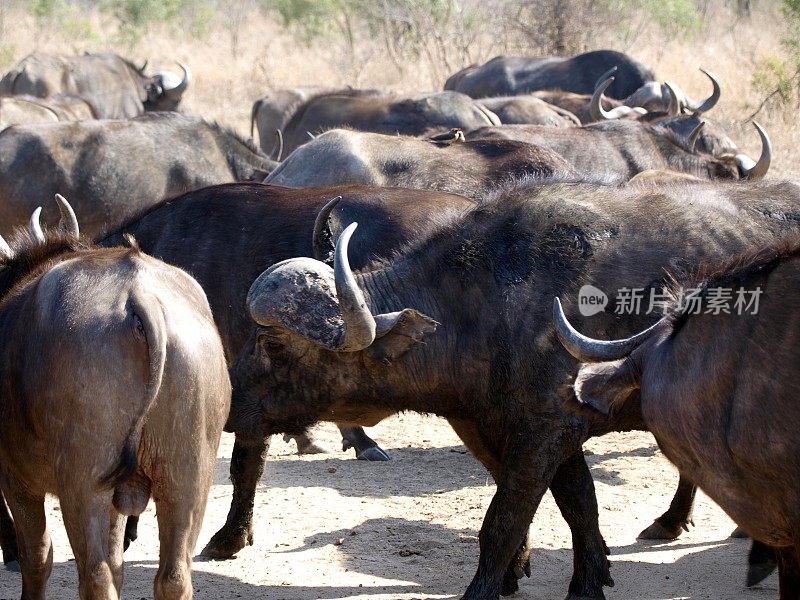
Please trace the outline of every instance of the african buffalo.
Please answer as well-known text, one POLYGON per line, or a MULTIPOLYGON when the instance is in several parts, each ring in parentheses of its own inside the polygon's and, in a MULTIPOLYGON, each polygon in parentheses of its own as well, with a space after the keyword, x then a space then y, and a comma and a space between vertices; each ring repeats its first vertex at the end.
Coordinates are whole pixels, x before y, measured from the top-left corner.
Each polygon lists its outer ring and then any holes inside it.
POLYGON ((51 123, 61 121, 74 121, 94 118, 89 105, 81 99, 73 96, 62 95, 49 98, 40 98, 22 95, 22 96, 0 97, 0 130, 4 129, 13 125, 39 123, 51 123))
POLYGON ((460 128, 467 130, 490 125, 499 125, 500 121, 492 112, 473 99, 456 92, 436 92, 408 98, 387 95, 324 95, 313 97, 300 105, 286 124, 283 132, 284 152, 288 153, 328 129, 343 127, 378 133, 417 136, 436 129, 460 128))
MULTIPOLYGON (((221 335, 227 356, 233 359, 243 348, 254 326, 246 310, 246 297, 250 284, 267 265, 300 255, 322 256, 328 253, 327 246, 314 249, 311 242, 317 213, 331 198, 342 197, 329 222, 322 222, 317 236, 322 240, 337 235, 345 228, 339 222, 348 223, 356 219, 366 224, 362 233, 371 243, 353 257, 354 265, 362 267, 379 258, 387 258, 404 245, 456 217, 473 206, 473 202, 460 196, 434 192, 355 186, 296 190, 252 183, 242 183, 208 187, 162 203, 129 223, 102 241, 102 245, 118 245, 126 234, 133 234, 144 251, 190 273, 204 288, 221 335)), ((204 554, 215 557, 230 557, 253 540, 252 518, 255 488, 263 471, 268 439, 243 440, 237 437, 231 464, 234 498, 226 524, 205 547, 204 554)), ((343 428, 344 448, 354 447, 358 457, 370 460, 386 459, 386 455, 361 429, 343 428)))
POLYGON ((581 122, 578 117, 567 110, 550 104, 530 94, 528 95, 495 97, 491 98, 482 98, 477 101, 498 116, 501 124, 534 124, 555 127, 567 127, 580 126, 581 122))
POLYGON ((553 176, 578 177, 577 173, 567 161, 551 150, 520 142, 508 140, 473 141, 448 145, 406 136, 395 136, 338 129, 324 133, 296 150, 267 177, 266 183, 296 187, 333 185, 349 183, 437 190, 461 194, 473 198, 480 198, 494 189, 498 184, 526 176, 543 180, 553 176))
MULTIPOLYGON (((276 432, 297 432, 322 419, 372 424, 402 409, 446 416, 467 446, 489 469, 498 485, 480 533, 481 555, 478 570, 463 598, 492 598, 515 591, 518 577, 529 572, 526 533, 542 495, 549 486, 573 533, 575 567, 568 598, 604 598, 602 586, 611 582, 590 474, 580 448, 590 433, 642 426, 641 419, 620 417, 602 431, 563 411, 557 392, 572 368, 572 359, 560 348, 548 315, 552 296, 576 297, 581 286, 590 283, 604 290, 660 287, 666 266, 725 256, 798 229, 797 222, 785 217, 800 210, 800 188, 790 183, 753 183, 735 184, 690 183, 651 190, 590 184, 540 184, 507 189, 389 260, 353 274, 346 253, 355 225, 347 226, 336 247, 334 267, 306 258, 284 261, 266 269, 251 286, 246 303, 257 327, 231 371, 234 393, 227 429, 257 439, 276 432)), ((655 319, 643 313, 623 318, 604 311, 586 322, 595 331, 626 333, 655 319)))
POLYGON ((127 121, 90 121, 17 126, 0 132, 0 232, 5 233, 40 204, 42 198, 61 193, 75 200, 75 209, 87 234, 94 235, 103 229, 119 224, 164 198, 207 185, 237 180, 262 179, 274 165, 256 148, 227 129, 200 119, 175 113, 149 113, 127 121))
MULTIPOLYGON (((556 326, 561 342, 570 353, 584 363, 573 385, 563 390, 566 407, 596 423, 611 417, 634 404, 667 458, 721 506, 749 535, 776 549, 781 599, 797 598, 800 593, 800 537, 794 524, 800 519, 793 493, 800 475, 795 425, 800 417, 796 401, 800 389, 794 376, 800 357, 800 331, 793 317, 800 288, 800 237, 794 235, 788 240, 742 255, 695 278, 674 285, 664 318, 646 331, 624 340, 605 342, 584 337, 569 324, 557 299, 554 306, 556 326), (732 310, 713 307, 723 289, 748 303, 732 310)), ((754 545, 752 556, 765 550, 754 545)))
POLYGON ((329 88, 318 86, 279 89, 264 96, 255 101, 251 111, 250 133, 251 139, 257 129, 259 144, 262 150, 275 160, 281 160, 282 154, 282 135, 284 128, 299 107, 306 101, 323 96, 379 96, 384 94, 377 89, 329 88))
POLYGON ((115 54, 88 54, 64 57, 41 54, 31 54, 26 57, 0 79, 0 95, 26 94, 43 98, 62 93, 79 97, 87 101, 97 119, 123 119, 137 116, 146 111, 171 111, 177 108, 192 78, 187 66, 181 65, 183 76, 179 77, 169 72, 159 72, 151 76, 145 75, 143 67, 139 67, 115 54))
POLYGON ((473 65, 451 76, 445 83, 444 89, 458 91, 475 98, 516 95, 543 90, 558 90, 583 94, 593 94, 597 80, 611 69, 617 66, 615 83, 608 91, 612 98, 623 100, 648 83, 657 79, 649 68, 623 53, 607 50, 598 50, 567 58, 555 57, 534 58, 499 56, 480 66, 473 65))
POLYGON ((127 247, 100 249, 78 236, 77 220, 68 204, 60 197, 63 231, 43 233, 35 211, 28 233, 18 234, 10 245, 0 240, 0 334, 3 350, 0 362, 3 401, 0 410, 0 488, 13 514, 18 539, 23 598, 44 598, 54 556, 45 521, 45 494, 57 494, 77 564, 80 598, 118 598, 123 578, 122 543, 125 515, 141 514, 152 495, 156 502, 161 546, 154 596, 160 600, 192 597, 191 561, 212 480, 221 431, 229 409, 230 387, 223 350, 203 289, 184 272, 143 254, 131 237, 127 247))
POLYGON ((467 140, 514 139, 551 149, 561 155, 581 173, 607 176, 619 180, 627 180, 639 173, 649 170, 670 170, 682 172, 704 179, 755 179, 763 177, 767 173, 771 159, 771 143, 761 127, 755 124, 762 141, 762 154, 757 162, 742 154, 723 154, 718 156, 697 152, 694 146, 694 135, 687 139, 679 137, 672 129, 629 120, 612 120, 580 127, 565 129, 550 128, 532 125, 513 125, 480 128, 467 134, 467 140))

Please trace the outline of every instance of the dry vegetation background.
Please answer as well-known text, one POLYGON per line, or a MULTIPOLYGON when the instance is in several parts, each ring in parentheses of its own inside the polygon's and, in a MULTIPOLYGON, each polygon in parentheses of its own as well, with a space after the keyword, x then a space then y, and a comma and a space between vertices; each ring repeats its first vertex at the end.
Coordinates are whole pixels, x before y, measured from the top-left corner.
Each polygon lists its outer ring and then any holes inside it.
POLYGON ((757 137, 745 121, 771 92, 772 96, 757 118, 767 126, 777 149, 773 172, 787 177, 797 173, 792 152, 800 137, 796 123, 798 50, 800 7, 797 0, 301 0, 35 0, 31 2, 0 0, 0 69, 6 69, 30 52, 73 53, 113 49, 139 63, 148 58, 151 66, 175 69, 174 61, 185 61, 193 69, 194 83, 185 100, 185 110, 226 123, 247 135, 252 102, 272 88, 305 85, 376 87, 407 93, 440 89, 447 75, 473 62, 481 62, 501 53, 537 55, 609 48, 626 51, 652 67, 660 78, 674 81, 697 98, 708 92, 708 83, 698 70, 701 65, 719 76, 725 94, 711 116, 723 121, 746 151, 758 155, 757 137))

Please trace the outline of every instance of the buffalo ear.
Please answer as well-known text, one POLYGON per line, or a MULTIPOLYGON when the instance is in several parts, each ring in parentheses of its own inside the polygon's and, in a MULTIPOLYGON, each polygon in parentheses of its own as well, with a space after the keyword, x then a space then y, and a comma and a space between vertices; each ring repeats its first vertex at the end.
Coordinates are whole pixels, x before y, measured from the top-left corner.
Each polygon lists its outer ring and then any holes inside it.
POLYGON ((387 364, 401 356, 418 343, 422 343, 425 335, 434 332, 439 324, 433 319, 414 309, 405 309, 398 312, 375 315, 376 329, 376 339, 366 350, 369 356, 375 360, 387 364))
POLYGON ((592 409, 601 415, 608 417, 613 417, 621 410, 625 403, 640 386, 640 372, 630 360, 623 359, 619 361, 582 365, 573 386, 576 398, 580 405, 592 409))

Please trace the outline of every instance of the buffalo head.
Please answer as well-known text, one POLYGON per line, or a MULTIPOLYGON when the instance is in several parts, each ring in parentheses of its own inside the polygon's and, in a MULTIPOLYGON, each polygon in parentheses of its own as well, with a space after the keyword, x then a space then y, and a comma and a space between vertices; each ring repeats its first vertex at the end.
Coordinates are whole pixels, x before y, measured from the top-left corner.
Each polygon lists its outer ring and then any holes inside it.
POLYGON ((386 378, 385 370, 436 329, 436 321, 414 309, 404 308, 396 312, 373 314, 349 265, 347 254, 348 244, 357 224, 353 223, 343 231, 335 247, 333 268, 315 259, 297 258, 282 261, 265 270, 252 284, 247 297, 248 311, 258 326, 231 370, 234 399, 226 430, 259 436, 280 432, 295 433, 335 412, 342 417, 348 397, 356 395, 367 399, 386 378))
POLYGON ((151 77, 145 87, 147 96, 144 105, 147 111, 175 111, 182 100, 183 95, 191 82, 191 72, 186 64, 178 63, 184 75, 179 76, 169 71, 159 71, 151 77))

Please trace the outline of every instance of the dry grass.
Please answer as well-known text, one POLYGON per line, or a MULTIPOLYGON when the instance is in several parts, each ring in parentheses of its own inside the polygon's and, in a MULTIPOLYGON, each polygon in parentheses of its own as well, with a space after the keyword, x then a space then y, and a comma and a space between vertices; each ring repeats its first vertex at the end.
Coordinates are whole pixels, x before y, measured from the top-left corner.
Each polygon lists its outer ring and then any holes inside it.
MULTIPOLYGON (((203 40, 165 28, 147 33, 133 48, 115 43, 114 26, 107 18, 92 13, 88 16, 99 39, 70 39, 58 25, 38 30, 32 18, 21 10, 12 11, 6 17, 0 45, 0 68, 5 69, 33 50, 60 53, 107 50, 118 52, 138 62, 148 57, 152 66, 174 68, 174 61, 185 61, 191 66, 196 80, 185 101, 185 110, 231 125, 244 134, 248 133, 251 102, 271 88, 318 84, 384 88, 408 93, 441 88, 447 68, 424 57, 407 65, 402 75, 386 56, 380 43, 364 35, 351 52, 336 39, 305 46, 274 21, 256 12, 246 19, 238 31, 238 53, 233 54, 230 29, 219 23, 203 40)), ((752 76, 764 59, 784 55, 780 42, 785 32, 777 0, 758 2, 752 18, 736 21, 722 0, 711 1, 704 31, 690 38, 671 38, 647 25, 626 48, 615 45, 653 67, 659 77, 676 82, 695 98, 708 93, 708 81, 696 68, 702 66, 717 74, 723 86, 723 99, 711 115, 728 126, 731 134, 748 153, 758 155, 758 138, 749 124, 742 123, 764 97, 751 86, 752 76)), ((776 150, 772 174, 789 177, 800 174, 791 154, 800 137, 794 114, 796 107, 758 115, 771 135, 776 150)), ((487 31, 470 51, 474 60, 484 60, 505 51, 487 31)), ((598 33, 596 47, 608 46, 610 38, 598 33)), ((242 7, 244 0, 228 0, 232 7, 242 7)))

